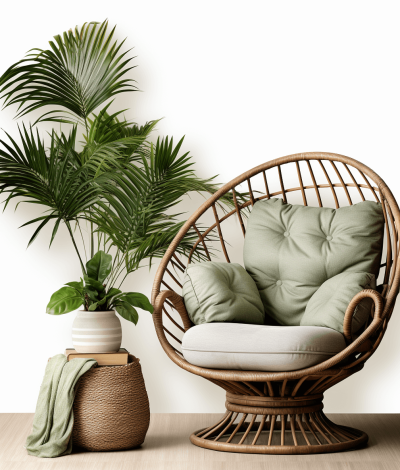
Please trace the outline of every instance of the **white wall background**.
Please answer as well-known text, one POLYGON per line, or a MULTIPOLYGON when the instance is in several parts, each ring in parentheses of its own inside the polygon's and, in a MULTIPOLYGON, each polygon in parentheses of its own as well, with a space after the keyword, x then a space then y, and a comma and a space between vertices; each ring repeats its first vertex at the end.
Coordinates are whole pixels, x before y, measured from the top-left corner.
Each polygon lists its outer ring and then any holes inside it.
MULTIPOLYGON (((165 116, 158 127, 159 133, 179 137, 186 135, 185 146, 196 158, 198 174, 204 177, 219 174, 220 182, 226 182, 244 171, 265 161, 292 153, 320 150, 340 153, 360 160, 375 169, 399 199, 400 117, 400 31, 398 24, 400 5, 395 1, 216 1, 114 1, 74 0, 61 4, 46 0, 3 2, 0 23, 0 73, 34 47, 44 47, 52 36, 84 22, 108 18, 111 24, 117 24, 119 38, 128 37, 127 45, 134 48, 136 68, 132 74, 143 92, 119 97, 113 109, 130 107, 128 117, 140 122, 165 116)), ((48 251, 50 232, 46 232, 26 251, 32 228, 17 228, 40 211, 25 204, 15 212, 10 208, 0 216, 0 287, 1 309, 0 361, 1 367, 0 412, 33 412, 47 359, 71 345, 70 330, 75 314, 56 317, 45 315, 45 307, 51 294, 64 283, 79 278, 80 269, 67 234, 63 233, 48 251)), ((218 412, 223 410, 224 393, 213 385, 178 368, 164 354, 157 340, 150 315, 143 311, 137 328, 123 320, 123 345, 140 358, 153 412, 218 412)), ((399 304, 382 345, 363 370, 327 393, 325 407, 328 412, 400 413, 398 394, 400 383, 399 304)), ((145 268, 126 281, 126 288, 150 294, 155 269, 150 274, 145 268)), ((17 132, 13 109, 0 111, 0 127, 15 136, 17 132)), ((186 206, 191 213, 196 209, 199 200, 194 199, 186 206)))

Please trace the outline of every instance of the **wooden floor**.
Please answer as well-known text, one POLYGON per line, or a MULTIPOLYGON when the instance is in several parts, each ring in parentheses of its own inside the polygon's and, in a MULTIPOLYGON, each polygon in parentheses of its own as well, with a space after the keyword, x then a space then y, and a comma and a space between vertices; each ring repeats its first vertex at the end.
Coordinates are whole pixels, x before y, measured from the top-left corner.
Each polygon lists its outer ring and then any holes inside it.
POLYGON ((96 453, 82 452, 54 459, 41 459, 27 455, 23 446, 26 438, 30 431, 33 418, 33 414, 0 414, 0 470, 68 470, 72 469, 99 470, 193 470, 201 469, 214 470, 282 470, 287 469, 306 470, 400 470, 400 415, 391 414, 338 415, 327 415, 335 422, 364 430, 371 436, 368 446, 362 449, 341 453, 304 456, 253 455, 217 452, 196 447, 191 444, 188 437, 194 430, 206 427, 216 421, 219 415, 201 414, 153 414, 148 434, 142 447, 128 451, 96 453))

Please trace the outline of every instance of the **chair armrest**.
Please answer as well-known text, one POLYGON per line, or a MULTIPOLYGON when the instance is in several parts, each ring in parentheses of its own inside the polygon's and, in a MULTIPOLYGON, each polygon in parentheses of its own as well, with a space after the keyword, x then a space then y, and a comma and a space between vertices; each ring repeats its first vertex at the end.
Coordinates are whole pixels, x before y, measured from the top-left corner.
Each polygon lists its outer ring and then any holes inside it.
POLYGON ((184 329, 186 331, 193 326, 193 324, 189 317, 183 301, 183 298, 172 290, 168 290, 164 291, 161 291, 157 297, 154 303, 154 311, 153 315, 157 314, 161 315, 164 303, 168 300, 172 303, 174 307, 180 316, 181 317, 184 329))
POLYGON ((378 291, 370 289, 365 289, 360 292, 353 297, 348 306, 346 310, 343 325, 343 333, 346 340, 349 344, 353 342, 352 329, 352 322, 354 313, 359 303, 365 298, 370 298, 374 301, 375 310, 373 314, 373 319, 382 319, 382 315, 384 306, 384 300, 382 296, 378 291))

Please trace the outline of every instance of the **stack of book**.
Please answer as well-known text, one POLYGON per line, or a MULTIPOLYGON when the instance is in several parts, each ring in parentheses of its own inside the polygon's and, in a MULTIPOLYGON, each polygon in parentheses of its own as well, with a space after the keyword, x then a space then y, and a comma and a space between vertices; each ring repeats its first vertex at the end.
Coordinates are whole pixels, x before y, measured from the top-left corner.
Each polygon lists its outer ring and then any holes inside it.
POLYGON ((112 353, 80 353, 73 349, 66 349, 65 354, 67 357, 68 361, 75 358, 91 358, 96 360, 99 366, 125 365, 128 364, 128 356, 129 354, 127 350, 122 347, 118 352, 112 353))

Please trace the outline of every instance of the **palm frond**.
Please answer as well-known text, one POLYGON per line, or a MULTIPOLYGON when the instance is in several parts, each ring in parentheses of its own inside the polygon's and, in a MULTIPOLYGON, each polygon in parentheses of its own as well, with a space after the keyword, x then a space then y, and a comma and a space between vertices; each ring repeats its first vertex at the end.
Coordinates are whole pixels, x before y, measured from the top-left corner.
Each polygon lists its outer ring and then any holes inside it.
POLYGON ((87 118, 90 125, 88 135, 84 137, 86 142, 93 141, 100 143, 106 143, 126 138, 134 137, 138 138, 141 137, 143 142, 146 139, 160 120, 156 120, 147 122, 142 126, 139 126, 135 123, 131 123, 124 118, 120 119, 120 117, 126 110, 122 110, 109 115, 108 111, 112 102, 109 102, 97 115, 93 113, 93 118, 87 118))
POLYGON ((147 138, 154 129, 157 124, 160 120, 161 119, 149 121, 144 124, 145 125, 139 126, 139 125, 135 123, 129 124, 123 128, 123 133, 125 137, 140 136, 147 138))
POLYGON ((76 168, 71 163, 71 159, 66 157, 73 149, 59 145, 60 141, 72 145, 74 134, 68 138, 64 136, 58 140, 52 139, 53 144, 47 151, 38 133, 34 134, 32 129, 27 130, 24 125, 19 131, 21 146, 7 134, 9 142, 0 139, 0 193, 8 194, 5 207, 13 199, 17 197, 28 203, 38 204, 46 207, 45 215, 29 221, 25 225, 41 222, 30 239, 29 244, 33 242, 44 226, 53 220, 54 224, 50 245, 52 242, 61 222, 68 223, 84 217, 86 212, 99 200, 103 178, 98 179, 99 184, 92 184, 92 180, 88 178, 84 168, 76 168))
MULTIPOLYGON (((161 259, 185 222, 184 221, 167 224, 157 232, 153 232, 142 239, 136 240, 136 245, 127 258, 126 268, 128 273, 133 272, 139 268, 143 260, 148 260, 150 269, 154 259, 161 259)), ((194 245, 199 237, 197 233, 194 229, 190 229, 180 242, 176 250, 177 253, 188 257, 191 252, 194 245)), ((193 259, 200 261, 208 261, 208 256, 202 243, 199 243, 193 253, 193 259)), ((215 234, 211 233, 205 238, 208 248, 209 254, 213 254, 213 246, 209 242, 217 240, 215 234)), ((202 230, 202 226, 197 228, 202 230)))
POLYGON ((128 148, 134 145, 139 145, 143 143, 142 137, 121 139, 107 142, 108 141, 97 142, 91 139, 87 142, 83 149, 79 152, 75 149, 76 143, 76 126, 75 126, 67 137, 63 132, 59 135, 53 131, 51 135, 51 139, 52 145, 56 147, 60 160, 65 158, 72 167, 76 169, 80 168, 86 171, 88 179, 94 179, 108 171, 122 170, 130 159, 127 156, 128 148))
MULTIPOLYGON (((103 183, 103 198, 98 203, 91 218, 97 226, 97 230, 106 236, 109 244, 117 248, 126 258, 125 262, 127 271, 136 270, 142 260, 162 257, 183 223, 179 221, 179 213, 171 214, 171 209, 181 202, 184 195, 191 191, 215 193, 217 186, 212 179, 204 180, 196 177, 192 168, 193 162, 188 153, 179 155, 183 140, 182 138, 175 147, 172 139, 166 138, 157 141, 156 145, 151 147, 149 160, 143 157, 141 166, 131 165, 125 168, 123 173, 115 173, 109 181, 103 183)), ((188 255, 187 251, 198 237, 194 231, 189 233, 180 248, 188 255)), ((197 256, 204 256, 202 245, 199 244, 197 256)))
POLYGON ((95 159, 104 161, 103 171, 118 167, 122 170, 128 162, 140 160, 147 152, 148 144, 145 142, 149 132, 154 128, 156 121, 147 126, 147 132, 142 130, 137 132, 132 132, 133 125, 124 119, 119 121, 118 117, 123 111, 117 112, 113 114, 108 114, 109 104, 102 109, 98 115, 94 115, 92 119, 88 119, 89 125, 89 130, 88 134, 84 136, 85 140, 85 145, 81 154, 82 164, 84 164, 95 158, 95 159), (111 162, 111 166, 106 165, 111 162))
POLYGON ((0 78, 0 93, 5 100, 4 107, 18 103, 17 117, 23 116, 31 111, 51 105, 58 109, 45 112, 37 121, 53 121, 73 123, 79 121, 84 123, 89 116, 98 106, 119 93, 138 90, 131 79, 122 78, 127 71, 133 68, 130 64, 132 58, 126 58, 129 51, 120 52, 124 42, 113 41, 115 27, 108 33, 108 21, 101 23, 86 23, 80 28, 76 27, 74 31, 70 30, 54 37, 54 41, 49 42, 50 48, 45 50, 39 49, 32 49, 24 59, 11 66, 0 78))

